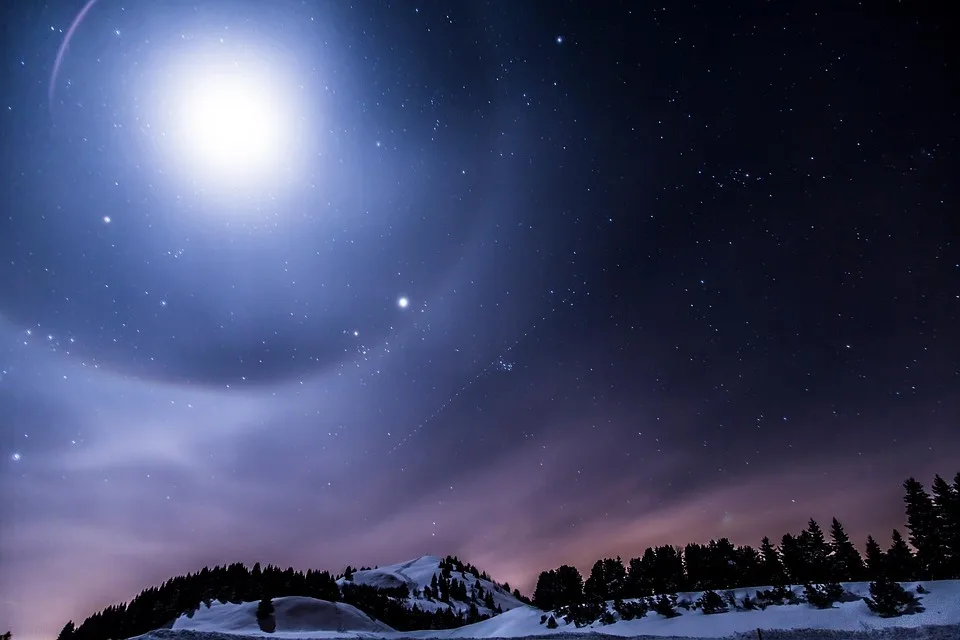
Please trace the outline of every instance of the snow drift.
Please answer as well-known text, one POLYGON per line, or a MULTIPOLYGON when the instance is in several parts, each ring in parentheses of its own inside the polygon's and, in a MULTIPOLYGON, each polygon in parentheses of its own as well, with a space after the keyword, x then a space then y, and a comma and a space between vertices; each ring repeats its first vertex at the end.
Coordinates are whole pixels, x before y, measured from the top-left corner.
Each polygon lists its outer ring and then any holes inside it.
MULTIPOLYGON (((358 632, 382 634, 395 633, 393 629, 369 616, 351 605, 304 597, 290 596, 273 599, 276 632, 331 632, 335 635, 352 635, 358 632)), ((172 631, 197 631, 260 635, 262 633, 256 619, 257 601, 239 604, 225 603, 214 603, 208 609, 204 604, 190 617, 183 615, 174 622, 172 631)))

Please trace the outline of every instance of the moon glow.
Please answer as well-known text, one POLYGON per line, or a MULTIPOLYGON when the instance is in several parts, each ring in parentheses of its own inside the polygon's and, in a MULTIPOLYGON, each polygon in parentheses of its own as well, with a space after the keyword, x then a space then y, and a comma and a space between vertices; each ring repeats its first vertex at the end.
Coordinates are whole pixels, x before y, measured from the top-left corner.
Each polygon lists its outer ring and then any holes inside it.
POLYGON ((282 167, 291 118, 282 100, 280 87, 272 86, 268 73, 229 62, 214 61, 194 63, 178 70, 171 91, 173 106, 172 119, 168 124, 181 161, 197 174, 232 180, 248 180, 267 175, 275 175, 282 167))

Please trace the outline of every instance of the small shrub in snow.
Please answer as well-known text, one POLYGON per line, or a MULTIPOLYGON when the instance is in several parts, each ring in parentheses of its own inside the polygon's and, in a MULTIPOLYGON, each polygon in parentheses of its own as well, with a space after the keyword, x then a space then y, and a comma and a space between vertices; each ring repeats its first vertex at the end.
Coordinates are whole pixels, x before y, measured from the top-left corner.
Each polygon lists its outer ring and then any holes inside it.
POLYGON ((819 609, 823 609, 832 608, 834 604, 841 601, 845 595, 842 586, 838 583, 828 583, 823 585, 813 584, 806 584, 804 592, 806 601, 812 606, 819 609))
POLYGON ((546 614, 542 614, 540 618, 540 624, 544 624, 547 620, 548 616, 546 614))
POLYGON ((608 625, 612 624, 616 622, 616 616, 609 610, 605 610, 600 616, 599 620, 602 625, 608 625))
POLYGON ((655 599, 651 609, 657 613, 667 618, 672 618, 680 615, 676 610, 676 595, 670 596, 662 594, 655 599))
POLYGON ((555 629, 558 627, 558 623, 553 615, 550 615, 546 622, 546 627, 549 629, 555 629))
POLYGON ((726 602, 729 606, 734 608, 738 608, 738 602, 735 593, 731 590, 729 590, 724 593, 724 598, 726 602))
POLYGON ((622 620, 630 620, 645 617, 649 609, 649 605, 645 599, 641 599, 633 601, 614 600, 614 608, 622 620))
POLYGON ((914 594, 906 591, 900 584, 887 579, 881 579, 870 584, 870 598, 863 598, 870 610, 885 618, 914 614, 924 611, 924 607, 920 603, 919 598, 914 594))
POLYGON ((570 605, 562 609, 564 618, 567 623, 573 623, 579 628, 590 624, 597 621, 605 609, 605 603, 596 601, 588 601, 570 605))
POLYGON ((678 600, 677 605, 680 608, 682 608, 688 611, 692 609, 690 608, 696 609, 697 607, 696 603, 692 602, 687 598, 683 598, 678 600))
POLYGON ((698 608, 702 610, 704 614, 709 615, 728 611, 728 606, 722 597, 714 591, 710 590, 704 592, 697 601, 698 608))
POLYGON ((756 610, 758 607, 757 601, 752 598, 747 593, 740 603, 739 608, 748 611, 756 610))
POLYGON ((922 584, 918 584, 916 588, 916 592, 919 594, 928 594, 930 593, 922 584))
POLYGON ((787 604, 796 604, 797 600, 796 595, 786 586, 780 585, 767 590, 757 591, 757 601, 761 603, 763 608, 770 605, 777 606, 787 604))

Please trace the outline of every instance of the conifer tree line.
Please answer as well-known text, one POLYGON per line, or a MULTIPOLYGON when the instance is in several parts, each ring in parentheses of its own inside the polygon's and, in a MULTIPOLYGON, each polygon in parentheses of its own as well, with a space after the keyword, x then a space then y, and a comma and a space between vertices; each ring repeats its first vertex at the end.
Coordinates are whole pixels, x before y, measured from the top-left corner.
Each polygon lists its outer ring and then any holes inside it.
MULTIPOLYGON (((790 598, 783 589, 786 585, 808 585, 808 602, 836 600, 835 586, 842 582, 873 580, 878 594, 886 593, 892 602, 902 597, 895 582, 922 580, 960 579, 960 472, 951 483, 936 475, 929 492, 913 477, 904 482, 907 539, 894 529, 890 546, 885 550, 869 535, 863 557, 835 517, 827 534, 813 518, 802 532, 783 535, 777 545, 764 536, 759 548, 735 545, 725 538, 678 547, 666 545, 649 549, 625 563, 621 558, 597 560, 585 581, 577 569, 568 565, 540 573, 532 603, 546 611, 579 607, 585 620, 597 620, 610 613, 595 608, 596 602, 615 601, 621 618, 644 614, 641 604, 629 605, 622 601, 651 597, 651 609, 667 616, 675 613, 676 598, 668 596, 683 591, 711 592, 702 605, 705 610, 721 610, 724 602, 712 602, 716 590, 772 585, 775 598, 790 598)), ((370 616, 400 631, 454 628, 486 618, 479 608, 499 613, 492 590, 483 588, 480 579, 490 581, 498 592, 511 593, 509 583, 497 584, 485 573, 451 555, 440 562, 440 571, 423 591, 410 594, 407 587, 380 588, 352 583, 357 570, 349 566, 337 577, 326 571, 251 567, 236 563, 173 578, 159 586, 146 589, 128 603, 111 606, 87 618, 78 627, 69 621, 60 634, 59 640, 100 640, 132 637, 168 625, 182 614, 193 615, 200 606, 209 606, 214 600, 238 603, 260 601, 261 618, 269 618, 272 597, 301 596, 351 604, 370 616), (408 604, 409 595, 446 603, 457 601, 469 605, 464 613, 445 606, 432 612, 408 604)), ((526 603, 532 602, 514 588, 511 595, 526 603)))
POLYGON ((257 620, 263 630, 269 630, 273 613, 272 599, 285 596, 302 596, 352 605, 372 617, 395 629, 403 631, 448 629, 490 618, 488 614, 479 612, 481 606, 497 614, 503 611, 494 600, 494 590, 510 593, 509 585, 493 583, 493 589, 482 587, 481 579, 492 582, 487 574, 453 556, 448 556, 440 561, 440 572, 422 593, 411 594, 406 584, 387 589, 352 583, 357 569, 349 566, 339 575, 313 570, 302 572, 268 565, 262 568, 258 562, 251 569, 240 563, 203 569, 199 572, 173 578, 159 586, 146 589, 128 603, 112 606, 90 616, 78 626, 69 621, 58 636, 59 640, 98 640, 130 638, 170 624, 181 615, 191 616, 202 606, 210 607, 214 601, 237 603, 258 601, 257 620), (459 602, 468 605, 463 613, 446 606, 435 611, 422 609, 415 604, 411 607, 405 601, 412 595, 448 604, 459 602), (342 587, 336 583, 338 578, 345 578, 342 587))
POLYGON ((643 598, 686 591, 711 591, 755 586, 826 585, 860 581, 895 581, 960 579, 960 472, 951 484, 937 474, 929 492, 913 477, 904 482, 908 540, 897 530, 892 530, 892 544, 884 551, 872 536, 867 537, 865 557, 861 555, 838 520, 833 518, 827 534, 813 518, 802 532, 784 534, 777 545, 765 536, 759 548, 733 545, 726 537, 703 544, 692 543, 680 548, 667 545, 646 549, 642 555, 625 562, 619 557, 597 560, 585 581, 576 567, 566 565, 540 574, 533 596, 533 605, 548 611, 605 601, 643 598))

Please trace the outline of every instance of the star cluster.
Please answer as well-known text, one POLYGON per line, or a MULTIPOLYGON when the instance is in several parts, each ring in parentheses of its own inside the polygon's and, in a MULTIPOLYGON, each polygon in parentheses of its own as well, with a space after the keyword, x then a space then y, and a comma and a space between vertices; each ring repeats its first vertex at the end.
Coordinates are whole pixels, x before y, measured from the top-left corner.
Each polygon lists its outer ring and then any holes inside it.
MULTIPOLYGON (((946 43, 956 41, 944 18, 899 5, 771 7, 734 12, 709 5, 650 7, 631 2, 438 4, 217 1, 130 4, 101 0, 87 3, 6 3, 2 45, 0 287, 0 613, 18 638, 38 638, 172 575, 236 560, 321 568, 392 563, 426 553, 453 553, 528 592, 541 569, 722 536, 747 544, 837 514, 857 540, 900 524, 898 488, 903 477, 950 473, 960 453, 960 253, 955 225, 957 129, 946 43), (290 136, 268 174, 207 175, 176 139, 177 86, 206 87, 198 53, 259 61, 284 88, 290 136)), ((238 147, 200 122, 191 131, 210 158, 233 159, 238 147)))

